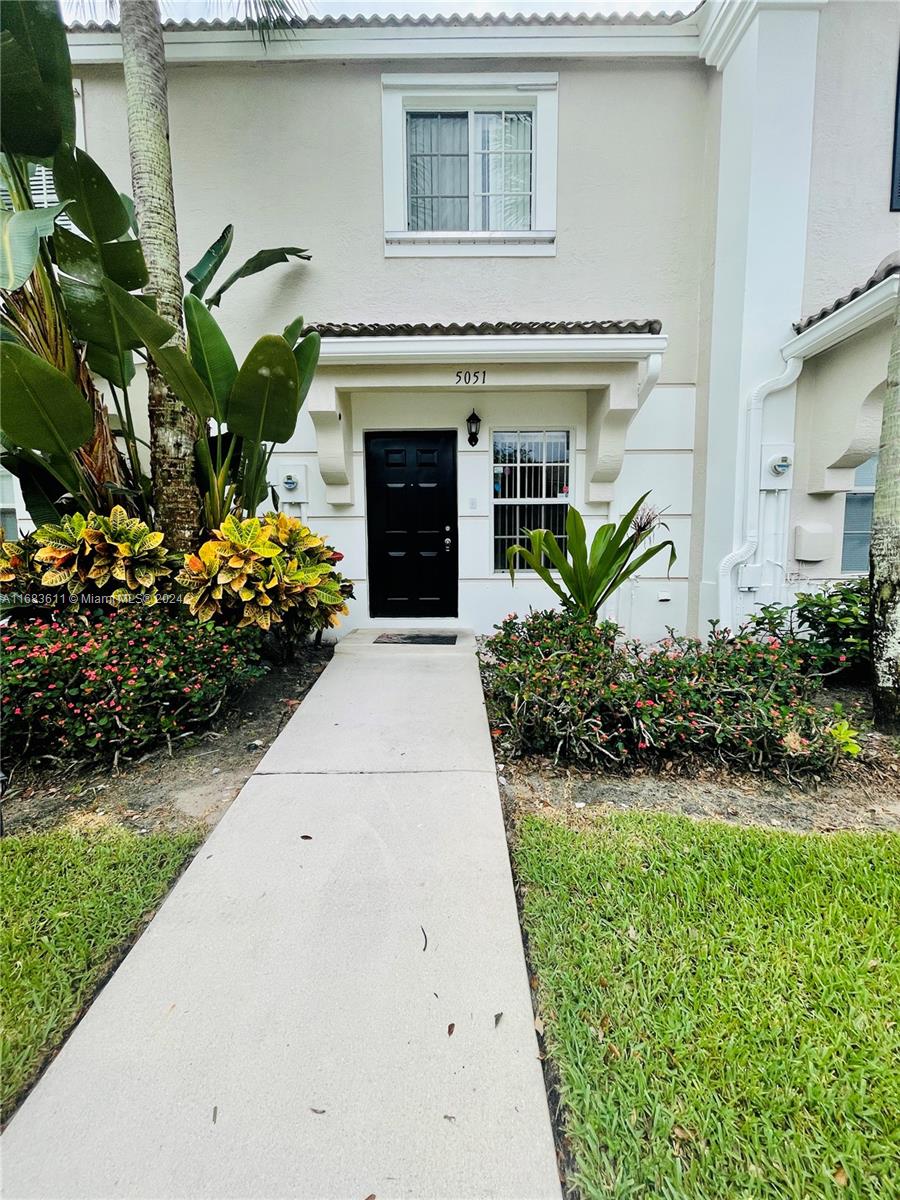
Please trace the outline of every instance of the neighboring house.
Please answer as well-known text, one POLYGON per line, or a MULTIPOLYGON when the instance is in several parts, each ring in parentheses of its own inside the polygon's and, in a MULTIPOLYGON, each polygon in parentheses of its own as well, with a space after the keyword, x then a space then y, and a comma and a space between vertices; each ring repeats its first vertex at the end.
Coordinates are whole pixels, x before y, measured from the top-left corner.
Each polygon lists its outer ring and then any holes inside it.
MULTIPOLYGON (((524 525, 563 529, 567 504, 577 505, 590 529, 624 512, 644 490, 665 515, 679 558, 668 578, 661 557, 619 593, 612 612, 632 634, 655 639, 669 626, 698 633, 713 616, 731 624, 758 605, 867 567, 868 527, 892 314, 898 290, 898 218, 892 207, 900 5, 859 0, 708 0, 690 15, 312 18, 265 50, 243 29, 204 21, 167 27, 171 128, 179 227, 186 267, 233 220, 240 252, 284 243, 311 247, 313 261, 244 283, 222 304, 221 321, 241 350, 302 312, 324 335, 322 363, 293 442, 272 459, 281 501, 342 548, 358 595, 349 622, 456 623, 484 631, 508 611, 548 602, 545 586, 524 572, 511 588, 504 553, 524 525)), ((73 31, 70 44, 81 93, 84 144, 124 190, 130 175, 117 33, 92 25, 73 31)))

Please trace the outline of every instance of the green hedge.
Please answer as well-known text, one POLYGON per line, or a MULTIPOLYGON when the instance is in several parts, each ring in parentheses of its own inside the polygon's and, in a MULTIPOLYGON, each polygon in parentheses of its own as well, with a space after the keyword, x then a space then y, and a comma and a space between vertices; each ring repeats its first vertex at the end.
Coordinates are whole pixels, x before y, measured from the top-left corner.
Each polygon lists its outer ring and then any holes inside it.
POLYGON ((5 627, 0 638, 3 671, 2 710, 5 755, 12 761, 44 754, 64 758, 110 758, 140 750, 162 739, 202 727, 215 715, 227 694, 266 673, 260 659, 260 631, 197 624, 180 606, 57 613, 5 627))
POLYGON ((778 769, 792 775, 829 770, 843 749, 854 754, 858 748, 845 725, 813 704, 819 680, 805 672, 805 645, 797 639, 761 638, 713 629, 707 641, 672 636, 655 645, 618 641, 618 628, 608 623, 598 625, 564 612, 552 611, 507 617, 481 648, 482 675, 493 733, 505 755, 535 754, 587 766, 658 766, 662 761, 695 757, 743 769, 778 769))

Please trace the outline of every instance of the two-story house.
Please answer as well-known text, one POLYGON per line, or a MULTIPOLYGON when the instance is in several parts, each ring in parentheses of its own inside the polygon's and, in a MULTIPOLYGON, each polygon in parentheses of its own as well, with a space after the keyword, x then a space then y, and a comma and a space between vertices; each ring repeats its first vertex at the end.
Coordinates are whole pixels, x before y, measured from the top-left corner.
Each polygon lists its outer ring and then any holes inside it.
MULTIPOLYGON (((669 626, 698 633, 713 616, 731 625, 756 605, 867 567, 868 531, 892 314, 898 291, 897 85, 900 5, 862 0, 705 0, 693 13, 613 14, 604 6, 480 6, 481 15, 446 16, 446 5, 325 5, 265 48, 237 21, 190 18, 165 25, 176 200, 184 264, 192 263, 228 222, 235 222, 237 252, 283 243, 310 247, 312 262, 248 280, 224 300, 220 319, 239 350, 302 313, 324 336, 321 366, 293 441, 273 458, 273 479, 283 503, 342 548, 358 595, 349 623, 458 624, 484 631, 507 612, 550 602, 543 583, 523 572, 511 588, 505 553, 526 526, 563 530, 567 505, 577 505, 591 531, 649 491, 677 547, 677 563, 668 577, 660 555, 618 594, 611 612, 632 634, 655 639, 669 626)), ((71 28, 83 143, 125 190, 129 172, 120 48, 114 23, 71 28)))

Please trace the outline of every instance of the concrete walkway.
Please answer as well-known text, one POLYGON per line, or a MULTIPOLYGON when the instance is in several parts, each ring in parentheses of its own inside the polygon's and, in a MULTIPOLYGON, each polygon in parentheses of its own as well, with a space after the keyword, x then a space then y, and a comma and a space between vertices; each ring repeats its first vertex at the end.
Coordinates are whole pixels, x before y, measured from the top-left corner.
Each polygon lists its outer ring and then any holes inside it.
POLYGON ((299 1197, 314 1200, 464 1199, 559 1200, 560 1191, 489 738, 471 635, 461 634, 455 647, 375 644, 372 630, 346 637, 322 676, 2 1137, 5 1199, 299 1197))

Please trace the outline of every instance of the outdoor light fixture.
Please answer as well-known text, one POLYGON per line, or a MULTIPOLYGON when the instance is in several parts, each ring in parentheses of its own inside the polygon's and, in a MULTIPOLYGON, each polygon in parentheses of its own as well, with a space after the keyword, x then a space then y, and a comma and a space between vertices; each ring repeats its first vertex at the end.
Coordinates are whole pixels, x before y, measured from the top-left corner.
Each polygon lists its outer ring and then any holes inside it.
POLYGON ((473 447, 477 445, 481 422, 481 418, 474 409, 466 420, 466 424, 468 432, 468 444, 473 447))

